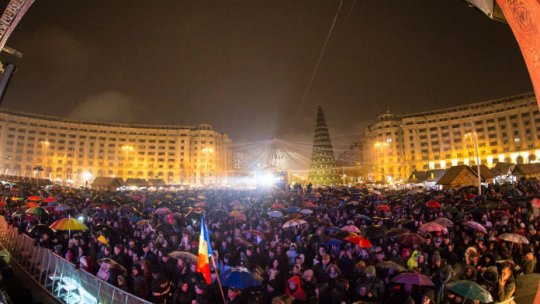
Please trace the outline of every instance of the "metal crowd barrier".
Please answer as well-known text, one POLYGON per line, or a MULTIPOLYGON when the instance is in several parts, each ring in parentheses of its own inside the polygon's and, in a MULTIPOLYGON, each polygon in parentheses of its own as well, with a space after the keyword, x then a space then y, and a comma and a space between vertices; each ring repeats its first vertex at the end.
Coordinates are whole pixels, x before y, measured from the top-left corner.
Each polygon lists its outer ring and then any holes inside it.
POLYGON ((19 234, 18 229, 7 224, 6 219, 0 215, 0 242, 10 253, 13 259, 15 259, 32 278, 58 299, 67 304, 72 304, 76 303, 85 304, 150 304, 151 302, 141 299, 110 284, 83 270, 74 268, 76 266, 48 249, 40 247, 34 245, 34 240, 26 234, 19 234))

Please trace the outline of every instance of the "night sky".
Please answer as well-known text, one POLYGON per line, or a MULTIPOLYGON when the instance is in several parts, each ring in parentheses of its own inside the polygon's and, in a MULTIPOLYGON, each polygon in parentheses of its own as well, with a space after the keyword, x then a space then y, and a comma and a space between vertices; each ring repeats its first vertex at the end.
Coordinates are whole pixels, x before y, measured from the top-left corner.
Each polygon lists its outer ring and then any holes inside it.
POLYGON ((271 138, 304 138, 314 131, 317 104, 323 104, 330 132, 335 141, 352 141, 367 123, 388 109, 394 113, 409 113, 458 105, 533 91, 520 51, 508 25, 493 21, 461 0, 385 0, 357 1, 352 11, 353 0, 345 1, 306 102, 300 105, 305 90, 340 1, 256 1, 212 1, 64 0, 38 0, 32 6, 6 44, 25 54, 21 60, 15 60, 19 68, 11 83, 2 107, 7 109, 81 119, 117 122, 186 125, 210 122, 217 130, 229 133, 234 142, 255 141, 271 138), (295 115, 300 106, 300 118, 295 115))

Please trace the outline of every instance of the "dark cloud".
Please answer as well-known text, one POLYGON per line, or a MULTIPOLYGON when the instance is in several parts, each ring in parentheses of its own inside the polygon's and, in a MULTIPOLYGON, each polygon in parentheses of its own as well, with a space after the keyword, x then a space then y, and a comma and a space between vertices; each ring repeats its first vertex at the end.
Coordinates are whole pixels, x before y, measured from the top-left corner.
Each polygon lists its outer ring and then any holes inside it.
POLYGON ((111 122, 117 122, 132 123, 138 120, 133 119, 136 112, 136 105, 130 97, 118 92, 104 92, 94 96, 92 96, 77 104, 76 108, 69 114, 69 117, 74 119, 90 121, 111 122))

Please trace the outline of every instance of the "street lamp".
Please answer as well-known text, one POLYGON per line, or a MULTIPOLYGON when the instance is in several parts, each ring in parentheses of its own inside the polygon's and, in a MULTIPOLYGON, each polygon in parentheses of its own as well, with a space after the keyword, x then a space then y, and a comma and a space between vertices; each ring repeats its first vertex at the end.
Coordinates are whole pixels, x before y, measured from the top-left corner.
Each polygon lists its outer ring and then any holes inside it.
POLYGON ((482 192, 481 186, 480 161, 479 157, 478 140, 476 131, 471 133, 468 133, 463 136, 468 137, 469 137, 473 140, 475 148, 475 153, 477 169, 478 187, 479 196, 482 192))

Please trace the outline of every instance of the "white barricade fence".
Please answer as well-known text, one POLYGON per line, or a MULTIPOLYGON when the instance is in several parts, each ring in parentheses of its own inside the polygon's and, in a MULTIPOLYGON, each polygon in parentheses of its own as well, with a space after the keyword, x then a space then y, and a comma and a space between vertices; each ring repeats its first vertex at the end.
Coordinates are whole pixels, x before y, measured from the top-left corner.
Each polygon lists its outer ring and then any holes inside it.
POLYGON ((146 301, 137 297, 98 278, 92 274, 77 268, 71 263, 48 249, 36 246, 34 239, 25 234, 19 233, 17 228, 9 225, 3 216, 0 216, 0 242, 4 248, 8 250, 13 258, 22 266, 29 275, 48 291, 63 302, 70 304, 74 303, 87 304, 150 304, 151 302, 146 301))

